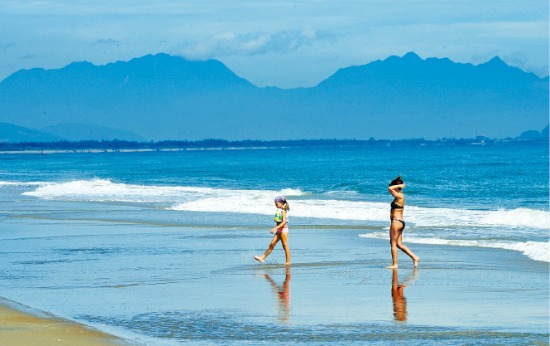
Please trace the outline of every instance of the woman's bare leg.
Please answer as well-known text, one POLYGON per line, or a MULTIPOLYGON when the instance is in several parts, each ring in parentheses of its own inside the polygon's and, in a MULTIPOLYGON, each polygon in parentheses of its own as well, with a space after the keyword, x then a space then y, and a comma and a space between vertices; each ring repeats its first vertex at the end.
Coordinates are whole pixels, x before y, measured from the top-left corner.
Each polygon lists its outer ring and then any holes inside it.
POLYGON ((390 227, 390 241, 392 260, 392 265, 391 265, 386 268, 393 269, 397 269, 398 267, 398 241, 400 233, 399 230, 400 230, 399 226, 395 226, 395 222, 393 221, 392 220, 390 227))
POLYGON ((270 243, 264 254, 261 256, 255 256, 254 258, 257 260, 261 262, 264 262, 266 258, 267 258, 274 248, 277 243, 281 238, 279 234, 275 234, 270 243))
POLYGON ((399 231, 399 235, 397 241, 397 247, 407 254, 413 261, 415 269, 416 268, 418 267, 419 257, 414 254, 409 248, 402 243, 402 237, 403 229, 402 227, 399 231))
POLYGON ((280 237, 285 254, 286 261, 285 263, 286 265, 290 265, 290 260, 291 258, 290 253, 290 249, 288 243, 288 233, 284 232, 281 232, 280 237))

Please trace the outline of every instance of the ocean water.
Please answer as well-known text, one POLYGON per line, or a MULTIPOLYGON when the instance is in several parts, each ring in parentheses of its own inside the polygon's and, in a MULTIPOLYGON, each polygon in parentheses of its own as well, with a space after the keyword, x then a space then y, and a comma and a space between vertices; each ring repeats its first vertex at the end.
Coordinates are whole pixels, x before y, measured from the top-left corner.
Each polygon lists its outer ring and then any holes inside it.
MULTIPOLYGON (((52 203, 64 202, 82 210, 113 205, 128 205, 141 207, 149 222, 182 222, 177 211, 159 219, 153 213, 159 210, 238 214, 240 219, 253 215, 271 215, 273 197, 283 193, 293 202, 292 217, 302 219, 303 224, 338 225, 359 225, 379 227, 381 232, 367 231, 361 236, 387 238, 388 202, 387 183, 399 173, 407 182, 407 226, 411 232, 409 242, 502 248, 521 252, 533 260, 549 262, 548 230, 550 223, 548 181, 548 147, 539 144, 514 146, 430 148, 421 147, 401 148, 342 147, 338 148, 289 148, 229 150, 199 150, 174 152, 34 155, 0 155, 0 188, 9 201, 26 197, 52 203)), ((103 220, 106 216, 92 213, 89 218, 103 220)))
MULTIPOLYGON (((387 249, 390 194, 386 191, 389 181, 399 174, 406 181, 405 241, 413 248, 442 257, 447 248, 476 255, 475 261, 503 256, 505 268, 517 267, 516 282, 535 281, 540 287, 518 287, 508 283, 503 268, 493 268, 492 276, 501 284, 500 298, 512 300, 507 289, 540 290, 547 295, 550 254, 549 167, 548 146, 539 144, 513 144, 496 146, 420 147, 391 146, 387 147, 352 146, 208 149, 161 152, 22 154, 0 154, 0 217, 2 221, 3 262, 0 277, 0 296, 86 323, 143 344, 255 344, 262 343, 325 344, 329 342, 387 344, 399 343, 426 344, 527 344, 547 340, 548 312, 544 307, 533 316, 528 308, 542 302, 525 293, 520 307, 513 307, 517 317, 473 322, 467 308, 455 309, 454 318, 426 318, 438 312, 425 304, 416 317, 396 326, 388 313, 356 311, 358 299, 373 311, 387 309, 391 301, 378 302, 380 296, 387 298, 392 275, 381 269, 389 261, 387 249), (279 265, 285 257, 275 252, 264 267, 251 261, 251 256, 262 252, 270 239, 267 230, 272 227, 273 197, 282 194, 289 200, 293 255, 292 275, 279 265), (281 297, 291 276, 293 290, 292 311, 281 297), (384 244, 384 252, 364 254, 362 249, 372 242, 384 244), (368 298, 347 287, 367 289, 372 297, 368 298), (321 289, 308 288, 307 281, 327 285, 321 289), (319 292, 343 292, 328 299, 319 292), (323 276, 334 277, 335 283, 325 283, 323 276), (266 287, 273 287, 277 300, 266 287)), ((481 310, 490 315, 495 313, 493 305, 481 310)), ((484 280, 472 271, 468 280, 484 280)), ((452 263, 451 270, 459 270, 461 263, 452 263)), ((435 260, 426 266, 441 269, 435 260)), ((438 282, 454 280, 442 276, 438 282)))

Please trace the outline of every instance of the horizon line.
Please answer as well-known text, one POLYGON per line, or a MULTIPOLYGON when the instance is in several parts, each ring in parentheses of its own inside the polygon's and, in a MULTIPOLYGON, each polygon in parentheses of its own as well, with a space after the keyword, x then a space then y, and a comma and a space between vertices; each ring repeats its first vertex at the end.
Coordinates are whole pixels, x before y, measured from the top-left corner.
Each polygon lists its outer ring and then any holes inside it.
POLYGON ((542 136, 530 139, 522 139, 520 135, 515 137, 495 138, 488 137, 484 135, 478 135, 474 137, 444 137, 435 139, 415 138, 393 139, 377 139, 373 137, 366 139, 356 139, 350 138, 346 139, 332 138, 304 139, 265 140, 257 139, 248 139, 232 140, 217 138, 206 138, 198 140, 178 140, 174 139, 152 140, 142 140, 142 141, 118 139, 92 139, 70 140, 42 141, 0 142, 0 146, 19 145, 31 145, 82 144, 93 143, 112 144, 119 143, 124 144, 153 145, 173 143, 190 144, 205 144, 211 142, 222 144, 246 143, 250 144, 259 143, 269 144, 280 143, 292 143, 307 142, 311 143, 316 142, 340 142, 363 143, 388 142, 453 142, 476 141, 482 140, 491 142, 508 141, 516 141, 520 142, 531 141, 549 141, 548 137, 543 137, 543 131, 538 131, 542 136))

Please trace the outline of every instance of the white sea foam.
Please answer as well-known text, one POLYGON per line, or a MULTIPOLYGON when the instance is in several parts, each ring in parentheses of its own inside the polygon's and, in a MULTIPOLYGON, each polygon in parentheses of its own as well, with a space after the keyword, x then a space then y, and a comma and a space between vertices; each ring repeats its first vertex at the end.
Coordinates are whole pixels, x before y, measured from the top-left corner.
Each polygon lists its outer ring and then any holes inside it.
MULTIPOLYGON (((406 241, 412 243, 438 245, 493 248, 517 251, 536 261, 550 262, 550 242, 542 242, 528 241, 524 242, 502 241, 478 240, 465 240, 417 237, 408 233, 406 241)), ((388 232, 373 232, 375 233, 362 234, 359 236, 364 238, 387 239, 389 240, 389 236, 388 232)))
POLYGON ((500 210, 494 211, 484 216, 482 222, 489 224, 503 224, 513 226, 535 225, 541 228, 550 228, 550 217, 548 212, 533 210, 525 208, 519 208, 512 210, 500 210))
MULTIPOLYGON (((366 221, 371 220, 386 220, 388 215, 387 208, 383 209, 381 203, 359 202, 315 199, 309 200, 291 200, 292 194, 287 193, 286 196, 289 197, 289 203, 291 207, 291 216, 296 217, 321 218, 324 219, 329 218, 343 220, 362 220, 366 221)), ((272 193, 260 198, 251 198, 251 196, 244 195, 236 196, 232 201, 236 200, 237 203, 228 210, 227 203, 227 199, 217 197, 183 203, 173 206, 172 209, 176 210, 210 212, 229 212, 263 214, 272 214, 273 210, 272 203, 266 202, 272 200, 272 193)))
MULTIPOLYGON (((161 203, 168 209, 178 211, 243 213, 269 215, 273 213, 273 197, 282 194, 289 198, 292 217, 362 221, 366 223, 387 222, 389 217, 388 203, 344 200, 335 199, 335 194, 315 195, 297 189, 263 190, 226 189, 188 186, 151 186, 116 183, 105 179, 94 179, 90 180, 78 180, 61 183, 38 183, 0 182, 0 186, 25 186, 34 189, 23 194, 49 200, 108 202, 161 203)), ((508 210, 474 210, 443 208, 427 208, 408 205, 406 209, 407 226, 423 230, 424 237, 415 237, 413 232, 407 234, 407 241, 419 243, 462 246, 491 247, 518 251, 535 260, 549 262, 550 246, 548 242, 531 241, 533 234, 537 240, 541 238, 541 230, 548 230, 550 223, 550 212, 523 208, 508 210), (436 235, 430 236, 430 229, 439 231, 442 229, 461 229, 463 235, 470 231, 464 239, 443 239, 436 235), (497 239, 508 239, 513 230, 521 230, 513 236, 519 240, 500 240, 492 241, 476 239, 476 229, 484 229, 481 235, 486 236, 490 234, 497 239)), ((367 237, 387 239, 387 232, 361 235, 367 237)))
POLYGON ((550 225, 550 212, 546 211, 523 208, 508 210, 501 209, 497 210, 472 210, 460 209, 438 208, 425 208, 409 207, 410 220, 418 226, 426 227, 437 226, 493 226, 520 227, 528 227, 540 229, 549 229, 550 225))
MULTIPOLYGON (((388 203, 344 200, 335 199, 333 195, 316 195, 305 193, 298 189, 264 190, 227 189, 189 186, 151 186, 116 183, 105 179, 94 179, 90 180, 78 180, 61 183, 42 183, 34 190, 23 193, 43 199, 77 201, 153 203, 164 203, 168 209, 180 211, 246 213, 270 215, 273 211, 272 199, 277 195, 282 194, 288 196, 291 207, 291 216, 296 217, 363 221, 368 222, 386 222, 389 217, 388 203)), ((548 229, 550 224, 550 212, 524 208, 509 210, 477 210, 417 207, 408 205, 405 217, 408 223, 417 227, 434 228, 498 227, 502 226, 507 228, 548 229)))
POLYGON ((208 200, 224 200, 225 207, 221 210, 214 209, 209 211, 227 211, 227 202, 229 198, 235 203, 246 200, 262 204, 280 194, 284 194, 288 196, 298 196, 302 194, 301 190, 287 189, 278 191, 260 190, 242 190, 218 189, 203 187, 169 186, 152 186, 115 183, 105 179, 94 179, 90 180, 78 180, 61 183, 42 183, 35 190, 22 193, 26 195, 51 200, 106 202, 133 202, 137 203, 162 202, 170 204, 186 202, 190 203, 197 202, 208 204, 208 200))
MULTIPOLYGON (((510 228, 525 228, 548 229, 550 222, 550 212, 530 209, 499 210, 497 211, 415 207, 407 207, 407 220, 418 227, 484 227, 488 226, 493 227, 504 226, 510 228)), ((292 216, 312 218, 381 222, 387 221, 389 217, 388 203, 338 200, 332 199, 299 199, 294 201, 290 200, 292 216)), ((239 204, 227 211, 227 199, 218 197, 212 197, 176 204, 171 208, 177 210, 211 212, 228 212, 270 214, 273 210, 270 204, 266 206, 261 205, 270 195, 265 196, 264 200, 245 194, 236 196, 235 197, 239 204)))

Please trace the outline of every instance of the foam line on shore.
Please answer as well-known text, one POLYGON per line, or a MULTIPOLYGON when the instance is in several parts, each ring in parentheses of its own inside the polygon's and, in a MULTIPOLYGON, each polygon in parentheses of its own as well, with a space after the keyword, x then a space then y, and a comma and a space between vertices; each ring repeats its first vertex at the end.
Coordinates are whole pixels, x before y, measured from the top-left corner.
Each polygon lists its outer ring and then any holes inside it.
MULTIPOLYGON (((406 242, 412 243, 436 245, 462 246, 465 247, 477 247, 503 249, 521 252, 532 260, 544 262, 550 262, 550 242, 539 242, 531 241, 523 242, 501 241, 477 240, 459 240, 455 239, 427 238, 419 237, 412 235, 407 235, 406 242)), ((360 237, 364 238, 385 239, 389 240, 389 236, 387 232, 374 232, 376 233, 361 234, 360 237)))

